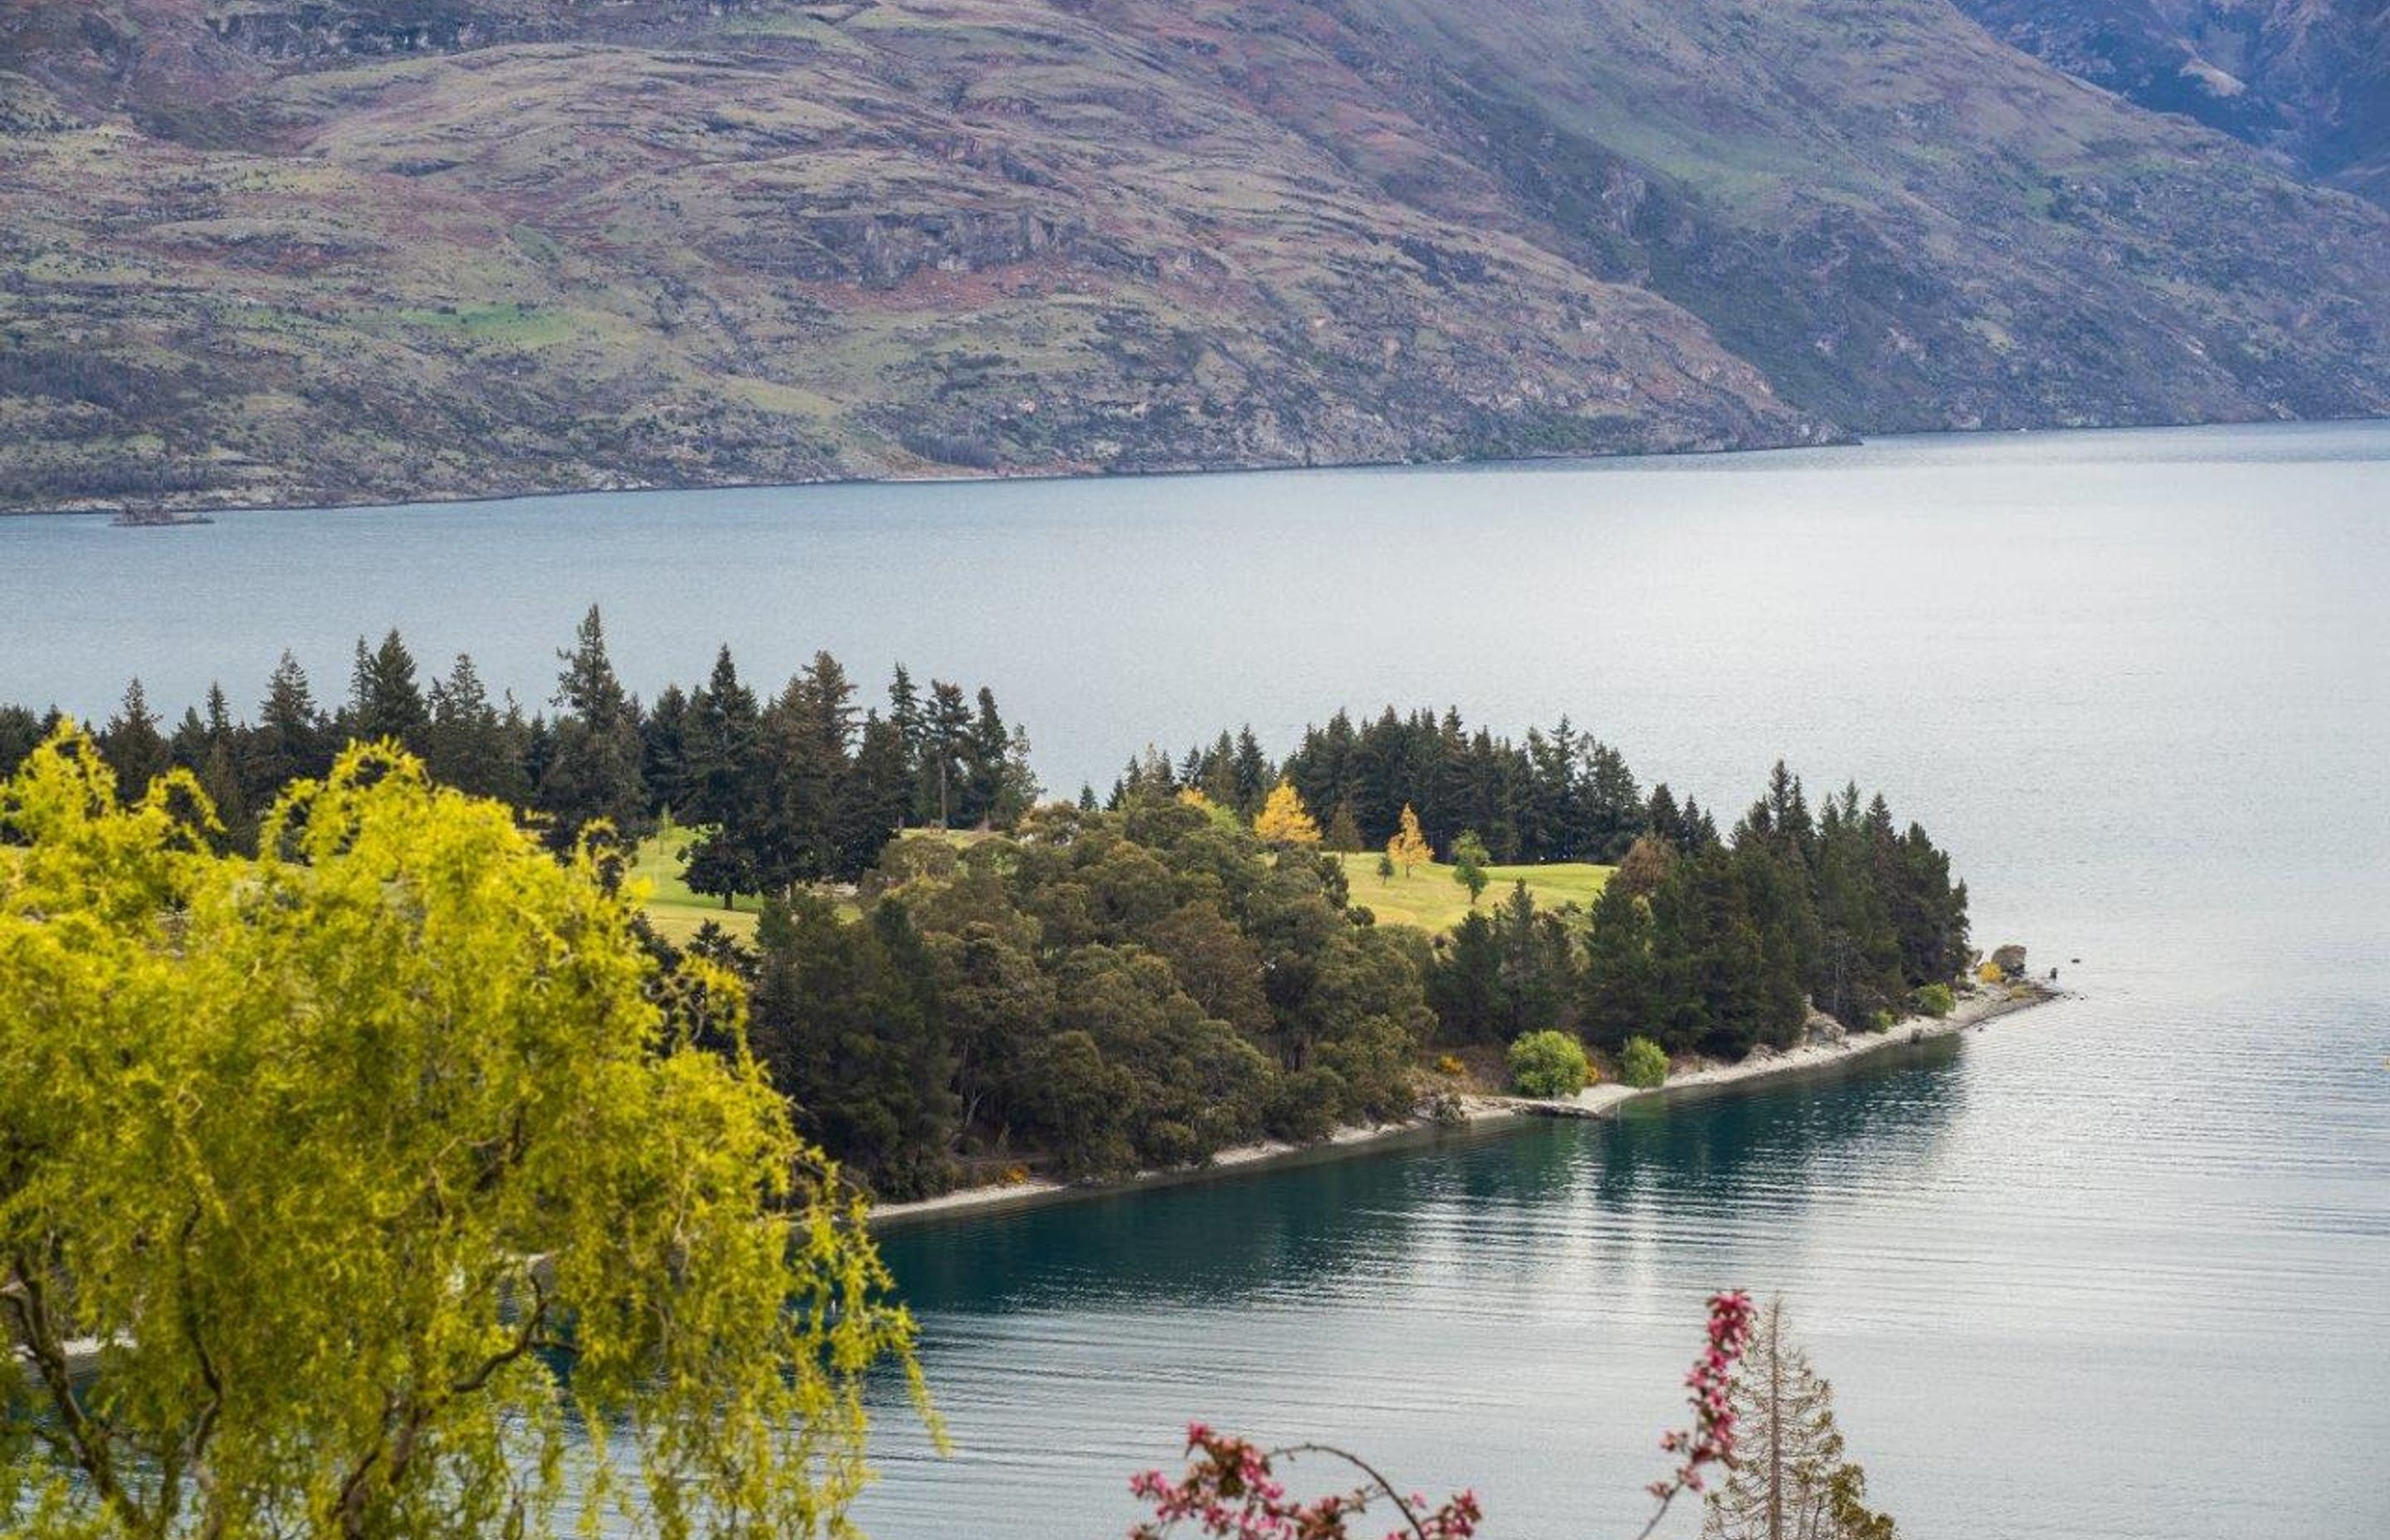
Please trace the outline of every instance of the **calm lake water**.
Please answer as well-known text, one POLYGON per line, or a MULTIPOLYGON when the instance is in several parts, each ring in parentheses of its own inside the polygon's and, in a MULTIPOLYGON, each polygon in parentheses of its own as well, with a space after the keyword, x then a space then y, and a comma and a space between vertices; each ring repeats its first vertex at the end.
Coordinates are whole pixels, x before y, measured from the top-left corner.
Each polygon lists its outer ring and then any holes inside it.
POLYGON ((1566 712, 1706 804, 1740 807, 1780 752, 1817 784, 1857 776, 1930 826, 1972 884, 1980 942, 2024 941, 2081 997, 1852 1075, 1189 1187, 891 1234, 957 1452, 941 1462, 893 1416, 867 1523, 881 1540, 1038 1540, 1119 1533, 1129 1470, 1171 1461, 1182 1420, 1352 1444, 1418 1488, 1479 1487, 1499 1536, 1629 1535, 1709 1289, 1738 1283, 1790 1301, 1881 1501, 1921 1540, 2022 1536, 2370 1540, 2390 1532, 2390 424, 1943 439, 1721 459, 1083 482, 633 494, 445 507, 225 515, 212 529, 126 533, 89 519, 0 520, 0 695, 104 714, 134 672, 175 709, 217 677, 247 703, 285 645, 336 693, 355 635, 398 624, 428 659, 469 648, 491 681, 540 699, 580 610, 599 601, 623 673, 641 690, 700 674, 724 639, 753 674, 781 675, 823 646, 869 678, 892 662, 996 687, 1056 788, 1105 783, 1129 752, 1249 719, 1273 748, 1339 705, 1447 704, 1509 731, 1566 712))

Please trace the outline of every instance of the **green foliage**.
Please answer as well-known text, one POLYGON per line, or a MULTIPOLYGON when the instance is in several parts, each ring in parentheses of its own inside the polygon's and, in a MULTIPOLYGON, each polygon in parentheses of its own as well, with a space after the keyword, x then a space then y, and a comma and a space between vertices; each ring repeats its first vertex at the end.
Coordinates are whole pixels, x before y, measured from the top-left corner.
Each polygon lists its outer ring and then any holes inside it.
POLYGON ((1467 890, 1472 908, 1490 881, 1486 870, 1489 855, 1484 841, 1473 830, 1465 831, 1455 841, 1453 850, 1453 879, 1467 890))
POLYGON ((1606 887, 1592 909, 1586 942, 1581 1020, 1589 1042, 1614 1053, 1632 1036, 1651 1030, 1660 993, 1652 952, 1653 930, 1650 905, 1625 882, 1623 866, 1620 879, 1606 887))
POLYGON ((126 805, 88 738, 61 730, 1 790, 0 967, 0 1250, 8 1279, 0 1305, 0 1510, 46 1534, 396 1537, 557 1531, 570 1424, 614 1428, 577 1498, 637 1534, 829 1534, 865 1479, 863 1380, 879 1362, 908 1366, 912 1328, 835 1174, 791 1130, 785 1104, 745 1049, 742 992, 703 962, 662 971, 587 848, 550 857, 503 806, 432 787, 412 759, 353 749, 322 783, 297 785, 265 815, 260 857, 220 854, 195 776, 174 771, 126 805), (89 1383, 75 1384, 75 1341, 97 1343, 89 1383))
POLYGON ((1524 1096, 1546 1098, 1573 1097, 1582 1090, 1588 1078, 1588 1063, 1583 1046, 1571 1034, 1548 1029, 1522 1035, 1510 1045, 1506 1060, 1511 1086, 1524 1096))
POLYGON ((1912 999, 1919 1010, 1929 1017, 1938 1019, 1947 1017, 1955 1008, 1955 998, 1951 987, 1947 983, 1937 982, 1921 986, 1912 993, 1912 999))
POLYGON ((1665 1083, 1669 1068, 1668 1057, 1660 1045, 1648 1037, 1638 1035, 1627 1039, 1621 1054, 1621 1077, 1628 1085, 1640 1089, 1657 1088, 1665 1083))
POLYGON ((842 922, 825 900, 803 893, 792 904, 767 903, 756 931, 758 957, 752 992, 752 1039, 756 1057, 798 1109, 804 1127, 880 1197, 896 1200, 928 1196, 950 1185, 949 1151, 955 1133, 954 1067, 932 959, 902 903, 883 903, 860 925, 842 922))
POLYGON ((1137 797, 1113 814, 1049 805, 1024 818, 1015 833, 955 844, 920 838, 893 844, 868 882, 859 926, 802 903, 760 930, 754 957, 758 1046, 828 1143, 881 1191, 913 1193, 944 1179, 947 1151, 1040 1150, 1056 1175, 1096 1178, 1202 1161, 1223 1147, 1264 1136, 1312 1139, 1344 1123, 1407 1117, 1417 1101, 1411 1064, 1433 1025, 1422 995, 1423 943, 1413 933, 1356 926, 1347 911, 1342 862, 1301 848, 1273 851, 1240 821, 1219 820, 1209 797, 1137 797), (858 931, 881 935, 887 957, 853 939, 858 931))

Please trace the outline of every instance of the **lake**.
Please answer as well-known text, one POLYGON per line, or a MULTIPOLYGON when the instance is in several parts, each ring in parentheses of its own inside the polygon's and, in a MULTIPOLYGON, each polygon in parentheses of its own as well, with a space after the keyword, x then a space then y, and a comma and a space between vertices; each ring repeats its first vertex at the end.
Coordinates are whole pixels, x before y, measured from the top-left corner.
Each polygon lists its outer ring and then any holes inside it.
POLYGON ((1972 886, 1979 943, 2023 941, 2080 996, 1851 1075, 1191 1187, 891 1234, 957 1453, 939 1461, 893 1416, 867 1523, 881 1540, 1036 1540, 1120 1532, 1129 1471, 1172 1461, 1181 1422, 1349 1443, 1421 1490, 1475 1484, 1499 1536, 1631 1535, 1709 1289, 1735 1283, 1788 1299, 1879 1499, 1921 1540, 2024 1536, 2370 1540, 2390 1531, 2390 424, 1935 438, 1726 458, 1086 481, 643 494, 399 509, 230 513, 208 529, 122 532, 96 519, 0 520, 0 696, 105 715, 132 673, 175 712, 215 677, 250 703, 285 645, 336 695, 355 637, 399 625, 429 662, 467 647, 492 683, 540 700, 581 610, 601 603, 619 665, 635 688, 699 676, 726 639, 752 676, 779 677, 823 647, 871 682, 890 664, 995 687, 1055 789, 1106 784, 1129 753, 1250 720, 1273 751, 1338 706, 1446 705, 1506 731, 1567 714, 1705 805, 1740 808, 1780 753, 1818 787, 1854 776, 1930 827, 1972 886))

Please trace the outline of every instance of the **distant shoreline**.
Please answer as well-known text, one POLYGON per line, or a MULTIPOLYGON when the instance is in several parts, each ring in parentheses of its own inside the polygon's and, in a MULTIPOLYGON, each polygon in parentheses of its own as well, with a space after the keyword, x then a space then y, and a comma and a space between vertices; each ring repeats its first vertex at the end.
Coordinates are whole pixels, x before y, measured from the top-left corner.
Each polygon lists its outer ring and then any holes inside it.
MULTIPOLYGON (((794 481, 710 481, 456 493, 395 499, 312 500, 295 497, 245 503, 169 494, 138 500, 171 510, 217 513, 366 511, 407 507, 446 507, 594 496, 854 488, 1095 481, 1368 470, 1468 469, 1606 464, 1637 459, 1683 461, 1787 455, 1909 440, 1999 441, 2024 435, 2066 435, 2242 428, 2351 426, 2390 421, 2390 417, 2255 417, 2185 421, 2123 422, 1999 428, 1891 430, 1841 433, 1819 440, 1670 448, 1640 448, 1500 456, 1253 463, 1124 469, 1052 468, 979 471, 965 468, 917 474, 833 477, 794 481)), ((89 497, 71 505, 38 508, 0 507, 0 520, 86 517, 115 513, 129 501, 121 497, 89 497)))
POLYGON ((1710 1092, 1739 1084, 1841 1068, 1886 1049, 1953 1036, 1994 1020, 2066 997, 2066 992, 2032 982, 1968 993, 1947 1018, 1907 1018, 1882 1033, 1852 1033, 1838 1044, 1818 1044, 1673 1075, 1664 1086, 1642 1090, 1613 1082, 1589 1086, 1573 1098, 1546 1100, 1494 1096, 1469 1097, 1457 1124, 1421 1117, 1393 1124, 1341 1128, 1325 1140, 1306 1145, 1270 1140, 1222 1149, 1206 1165, 1146 1172, 1119 1181, 1073 1184, 1046 1180, 964 1188, 929 1199, 873 1206, 869 1218, 874 1227, 896 1227, 1197 1183, 1235 1175, 1378 1152, 1530 1117, 1606 1120, 1626 1102, 1710 1092))

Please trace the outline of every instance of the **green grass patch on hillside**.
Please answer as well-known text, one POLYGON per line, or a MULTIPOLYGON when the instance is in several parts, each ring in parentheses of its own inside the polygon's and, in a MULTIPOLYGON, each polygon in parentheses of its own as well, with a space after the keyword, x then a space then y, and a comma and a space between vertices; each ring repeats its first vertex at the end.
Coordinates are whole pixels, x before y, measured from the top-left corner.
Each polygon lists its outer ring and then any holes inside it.
MULTIPOLYGON (((1391 879, 1378 876, 1378 853, 1343 853, 1352 904, 1369 908, 1380 922, 1409 925, 1433 932, 1448 930, 1465 917, 1471 906, 1467 891, 1453 879, 1453 866, 1439 863, 1417 866, 1407 878, 1399 868, 1391 879)), ((1616 868, 1586 863, 1557 863, 1547 865, 1492 866, 1485 868, 1491 880, 1478 906, 1484 909, 1507 897, 1514 883, 1524 881, 1539 907, 1555 909, 1571 903, 1588 909, 1616 868)))
POLYGON ((739 896, 726 911, 720 897, 693 892, 682 879, 682 864, 685 852, 697 837, 695 829, 669 826, 641 842, 630 876, 649 887, 645 911, 659 935, 677 945, 690 941, 704 922, 712 919, 735 935, 752 936, 762 904, 757 896, 739 896))
MULTIPOLYGON (((698 829, 669 825, 640 842, 630 877, 647 884, 650 892, 643 908, 659 935, 677 945, 686 944, 709 919, 738 937, 752 937, 763 905, 762 895, 738 895, 726 910, 720 897, 694 892, 682 879, 686 849, 698 838, 698 829)), ((943 841, 962 847, 989 837, 978 830, 906 829, 901 839, 943 841)), ((853 918, 860 909, 851 898, 838 898, 835 905, 842 915, 853 918)))

